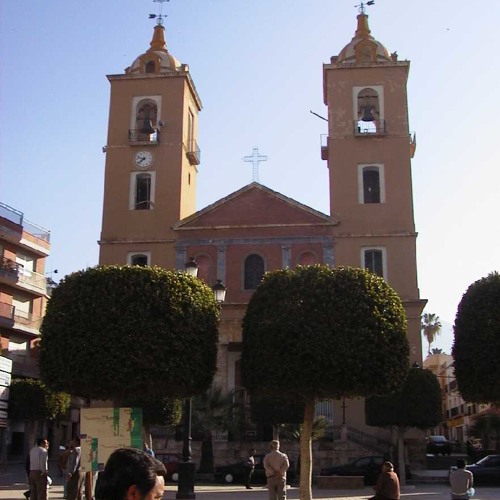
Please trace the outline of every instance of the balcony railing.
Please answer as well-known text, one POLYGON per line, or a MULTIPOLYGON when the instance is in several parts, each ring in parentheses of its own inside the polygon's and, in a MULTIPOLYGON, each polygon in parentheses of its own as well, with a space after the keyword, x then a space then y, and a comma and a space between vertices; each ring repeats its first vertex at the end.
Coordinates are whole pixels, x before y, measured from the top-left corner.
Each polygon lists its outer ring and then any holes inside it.
POLYGON ((0 203, 0 216, 18 225, 22 226, 24 231, 40 239, 50 242, 50 231, 37 224, 32 222, 25 219, 23 213, 7 205, 0 203))
POLYGON ((141 129, 129 129, 129 144, 158 144, 160 141, 160 133, 159 129, 152 129, 155 131, 152 133, 143 132, 141 129))
POLYGON ((14 320, 16 324, 27 327, 31 329, 39 330, 41 326, 42 321, 42 317, 14 308, 14 320))
POLYGON ((0 275, 9 278, 38 289, 45 292, 46 288, 46 278, 44 275, 25 269, 23 265, 16 262, 10 259, 3 257, 0 261, 0 275))
POLYGON ((378 136, 386 134, 386 127, 385 120, 375 120, 371 122, 357 121, 353 122, 354 131, 355 136, 378 136))
POLYGON ((193 138, 188 141, 186 155, 191 165, 199 165, 201 160, 201 152, 199 147, 197 143, 193 138))

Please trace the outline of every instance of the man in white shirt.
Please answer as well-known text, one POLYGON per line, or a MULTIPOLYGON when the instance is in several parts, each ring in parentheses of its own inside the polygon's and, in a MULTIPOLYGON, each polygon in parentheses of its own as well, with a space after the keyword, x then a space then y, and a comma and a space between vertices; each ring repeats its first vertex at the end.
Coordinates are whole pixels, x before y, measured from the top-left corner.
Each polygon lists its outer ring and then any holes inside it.
POLYGON ((48 482, 48 453, 49 443, 46 438, 39 438, 30 452, 30 473, 29 477, 30 481, 30 500, 47 500, 48 496, 47 490, 48 482))
POLYGON ((452 500, 466 500, 472 497, 474 493, 473 482, 473 473, 466 469, 466 463, 464 459, 458 459, 456 464, 457 468, 450 473, 449 479, 452 491, 452 495, 451 496, 452 500))

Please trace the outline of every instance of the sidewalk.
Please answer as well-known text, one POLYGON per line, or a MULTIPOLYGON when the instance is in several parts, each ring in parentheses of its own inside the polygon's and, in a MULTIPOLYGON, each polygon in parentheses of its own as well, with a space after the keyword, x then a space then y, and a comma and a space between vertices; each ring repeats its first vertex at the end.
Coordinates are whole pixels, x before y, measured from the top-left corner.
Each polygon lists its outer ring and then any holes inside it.
MULTIPOLYGON (((246 490, 243 486, 225 485, 195 485, 196 498, 200 500, 268 500, 267 489, 261 486, 254 486, 252 490, 246 490)), ((8 465, 0 468, 0 500, 24 500, 23 492, 27 489, 26 478, 22 465, 8 465)), ((446 483, 440 482, 438 483, 409 485, 403 488, 401 500, 449 500, 451 491, 446 483)), ((321 490, 313 487, 313 498, 317 500, 365 500, 373 495, 373 490, 369 487, 357 490, 321 490)), ((63 500, 63 494, 61 481, 54 464, 50 464, 51 476, 54 482, 50 489, 49 500, 63 500)), ((500 500, 500 487, 477 487, 474 500, 500 500)), ((178 489, 176 484, 168 483, 163 500, 174 500, 178 489)), ((288 500, 300 500, 299 487, 289 487, 287 495, 288 500)))

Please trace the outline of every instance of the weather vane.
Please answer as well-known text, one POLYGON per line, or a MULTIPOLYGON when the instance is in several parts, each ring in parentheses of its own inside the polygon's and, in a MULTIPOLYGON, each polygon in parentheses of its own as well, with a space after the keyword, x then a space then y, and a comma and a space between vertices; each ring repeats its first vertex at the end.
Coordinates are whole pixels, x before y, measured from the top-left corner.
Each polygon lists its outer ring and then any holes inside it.
POLYGON ((162 11, 163 9, 163 3, 170 1, 168 0, 153 0, 153 2, 158 3, 160 4, 159 9, 159 14, 149 14, 149 19, 157 19, 157 24, 159 25, 163 25, 163 18, 168 16, 167 15, 163 15, 162 11))
MULTIPOLYGON (((366 9, 365 6, 371 6, 375 4, 375 0, 368 0, 366 3, 362 2, 359 4, 354 6, 359 9, 358 10, 360 14, 364 14, 366 9)), ((158 1, 160 0, 156 0, 154 1, 158 1)))

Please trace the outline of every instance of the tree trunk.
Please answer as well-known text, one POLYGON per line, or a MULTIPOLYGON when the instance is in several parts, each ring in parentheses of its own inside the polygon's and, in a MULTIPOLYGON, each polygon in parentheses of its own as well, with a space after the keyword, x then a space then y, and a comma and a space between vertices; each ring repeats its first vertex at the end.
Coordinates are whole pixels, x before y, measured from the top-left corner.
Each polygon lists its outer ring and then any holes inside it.
POLYGON ((213 440, 213 436, 211 432, 207 432, 202 442, 201 451, 200 465, 198 471, 199 473, 212 474, 214 473, 214 461, 213 440))
POLYGON ((398 461, 399 473, 400 485, 405 487, 406 483, 406 470, 405 453, 404 436, 406 429, 403 427, 398 427, 398 461))
POLYGON ((312 490, 311 486, 312 472, 312 429, 314 417, 315 402, 313 398, 309 398, 305 404, 304 419, 300 436, 300 500, 312 500, 312 490))

